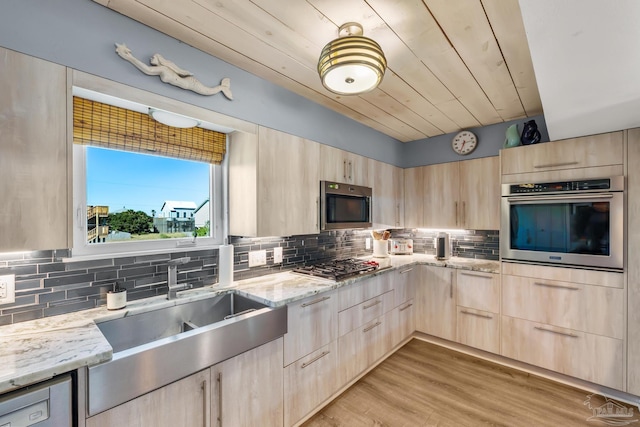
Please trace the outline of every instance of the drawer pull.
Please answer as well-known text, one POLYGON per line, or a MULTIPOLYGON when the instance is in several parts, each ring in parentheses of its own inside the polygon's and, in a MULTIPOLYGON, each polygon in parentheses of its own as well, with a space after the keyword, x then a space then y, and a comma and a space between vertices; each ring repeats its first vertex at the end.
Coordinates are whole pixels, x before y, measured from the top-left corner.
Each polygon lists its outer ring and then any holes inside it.
POLYGON ((380 300, 378 300, 368 305, 364 306, 363 305, 363 310, 365 310, 373 307, 383 302, 380 300))
POLYGON ((330 353, 330 351, 323 351, 321 354, 315 357, 311 360, 302 364, 301 367, 303 369, 307 367, 320 359, 324 357, 330 353))
POLYGON ((411 268, 401 271, 400 270, 400 274, 405 274, 413 270, 413 268, 411 268))
POLYGON ((327 300, 331 298, 327 296, 326 296, 324 297, 323 297, 307 303, 304 303, 300 306, 304 308, 305 307, 313 305, 327 300))
POLYGON ((365 333, 375 328, 380 325, 381 325, 381 322, 376 322, 375 324, 368 327, 363 330, 363 333, 365 333))
POLYGON ((412 305, 413 307, 413 303, 410 303, 404 307, 398 310, 401 312, 411 307, 412 305))
POLYGON ((568 333, 552 330, 536 326, 533 328, 541 331, 548 332, 564 336, 572 338, 579 338, 579 336, 571 333, 568 333))
POLYGON ((476 277, 481 278, 492 279, 493 277, 489 275, 479 274, 481 273, 475 273, 461 272, 460 274, 465 276, 476 277))
POLYGON ((548 164, 538 165, 534 165, 534 168, 538 169, 542 168, 546 168, 557 167, 575 165, 579 164, 579 162, 575 161, 571 162, 553 163, 548 164))
POLYGON ((553 284, 546 283, 540 282, 534 282, 535 285, 545 287, 556 288, 569 290, 576 291, 581 289, 579 288, 570 286, 553 284))
POLYGON ((483 318, 489 319, 493 319, 493 316, 477 313, 472 312, 464 310, 459 311, 464 314, 470 315, 483 318))

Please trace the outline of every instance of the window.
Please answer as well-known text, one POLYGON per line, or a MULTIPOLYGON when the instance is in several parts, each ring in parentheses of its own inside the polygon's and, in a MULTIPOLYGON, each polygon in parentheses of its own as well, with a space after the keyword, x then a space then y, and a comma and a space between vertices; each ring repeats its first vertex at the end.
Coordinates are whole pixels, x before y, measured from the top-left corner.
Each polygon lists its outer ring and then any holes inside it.
MULTIPOLYGON (((140 125, 133 130, 124 128, 111 131, 112 135, 105 136, 103 131, 88 136, 89 119, 83 117, 81 130, 77 124, 79 115, 74 98, 74 139, 73 160, 74 202, 73 255, 112 254, 214 245, 222 243, 222 166, 205 161, 188 159, 200 156, 198 143, 186 155, 179 141, 173 143, 172 136, 181 134, 182 129, 169 128, 168 137, 163 137, 157 150, 152 138, 140 138, 140 125), (126 140, 120 136, 135 134, 135 139, 126 140)), ((114 119, 91 125, 114 127, 114 119)), ((153 127, 156 123, 142 113, 135 118, 150 121, 153 127)), ((153 136, 158 133, 155 129, 148 133, 153 136)), ((125 110, 128 119, 130 111, 125 110)), ((100 107, 106 104, 95 103, 100 107)))

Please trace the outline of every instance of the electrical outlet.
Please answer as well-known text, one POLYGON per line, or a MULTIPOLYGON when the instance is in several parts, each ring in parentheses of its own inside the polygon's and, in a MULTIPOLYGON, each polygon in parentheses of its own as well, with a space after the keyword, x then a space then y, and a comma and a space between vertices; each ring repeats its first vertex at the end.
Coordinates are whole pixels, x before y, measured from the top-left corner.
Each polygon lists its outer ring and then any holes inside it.
POLYGON ((250 251, 249 253, 249 257, 248 261, 249 263, 249 267, 253 267, 257 266, 266 265, 266 250, 260 250, 258 251, 250 251))
POLYGON ((273 259, 274 264, 282 263, 283 261, 283 248, 281 247, 275 247, 274 250, 274 255, 273 253, 274 261, 273 259))
POLYGON ((370 248, 371 250, 371 238, 367 237, 365 240, 365 249, 369 250, 370 248))
POLYGON ((14 273, 9 275, 4 275, 0 276, 0 305, 4 304, 15 303, 15 277, 14 273))

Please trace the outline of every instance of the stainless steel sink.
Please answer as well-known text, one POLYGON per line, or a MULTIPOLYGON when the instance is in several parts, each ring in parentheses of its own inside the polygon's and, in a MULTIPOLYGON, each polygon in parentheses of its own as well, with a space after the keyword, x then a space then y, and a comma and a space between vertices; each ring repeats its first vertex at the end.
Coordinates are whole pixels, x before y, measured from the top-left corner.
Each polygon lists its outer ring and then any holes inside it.
POLYGON ((87 368, 87 399, 89 415, 94 415, 220 362, 282 336, 287 332, 287 306, 272 308, 236 294, 226 294, 108 321, 97 324, 113 348, 113 357, 110 361, 87 368))

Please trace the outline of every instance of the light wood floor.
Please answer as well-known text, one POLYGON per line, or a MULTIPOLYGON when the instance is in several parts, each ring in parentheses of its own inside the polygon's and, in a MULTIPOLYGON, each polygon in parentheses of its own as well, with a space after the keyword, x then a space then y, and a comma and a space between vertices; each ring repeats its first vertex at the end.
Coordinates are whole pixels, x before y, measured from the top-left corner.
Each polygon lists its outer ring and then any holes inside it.
MULTIPOLYGON (((306 423, 305 427, 318 426, 408 426, 476 426, 480 425, 501 426, 590 426, 607 425, 596 420, 588 423, 587 419, 594 414, 583 403, 590 393, 415 339, 413 339, 345 392, 306 423)), ((597 407, 604 403, 602 396, 592 396, 592 406, 597 407)))

